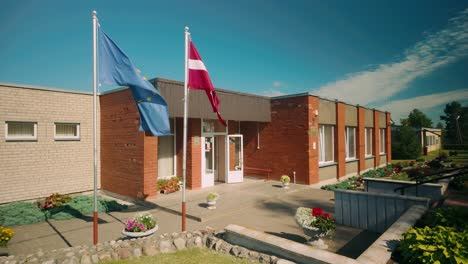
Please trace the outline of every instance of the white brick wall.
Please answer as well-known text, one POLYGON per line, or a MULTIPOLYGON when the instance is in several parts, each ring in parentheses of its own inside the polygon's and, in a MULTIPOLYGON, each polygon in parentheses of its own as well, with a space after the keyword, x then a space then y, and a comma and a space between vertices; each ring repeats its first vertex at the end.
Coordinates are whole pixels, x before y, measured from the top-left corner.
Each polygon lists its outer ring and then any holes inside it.
MULTIPOLYGON (((55 192, 68 193, 93 190, 93 106, 92 95, 76 93, 6 86, 0 85, 0 204, 15 201, 33 199, 46 196, 55 192), (37 122, 37 141, 12 142, 5 139, 5 121, 26 121, 37 122), (54 141, 54 122, 65 122, 80 123, 80 141, 54 141)), ((99 151, 99 97, 98 100, 98 186, 100 186, 99 151)))

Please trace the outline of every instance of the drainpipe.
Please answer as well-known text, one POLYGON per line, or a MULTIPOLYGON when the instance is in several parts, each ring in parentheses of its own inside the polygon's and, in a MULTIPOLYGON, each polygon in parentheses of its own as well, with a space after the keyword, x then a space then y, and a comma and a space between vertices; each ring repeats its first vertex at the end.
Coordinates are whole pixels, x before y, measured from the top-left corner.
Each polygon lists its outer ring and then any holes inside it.
POLYGON ((295 185, 296 181, 296 173, 297 172, 293 171, 293 182, 295 185))

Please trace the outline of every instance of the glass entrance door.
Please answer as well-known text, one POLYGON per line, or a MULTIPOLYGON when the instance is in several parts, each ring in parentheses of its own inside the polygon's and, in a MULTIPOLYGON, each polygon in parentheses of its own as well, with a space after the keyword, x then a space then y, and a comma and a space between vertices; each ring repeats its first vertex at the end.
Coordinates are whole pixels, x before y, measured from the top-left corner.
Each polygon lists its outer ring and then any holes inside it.
POLYGON ((214 181, 216 172, 216 162, 215 157, 216 159, 215 150, 215 137, 211 136, 207 137, 203 137, 203 151, 202 174, 202 188, 212 186, 214 185, 214 181))
POLYGON ((243 182, 243 140, 242 135, 228 135, 226 138, 226 154, 227 160, 226 158, 227 168, 227 177, 226 183, 234 183, 243 182))

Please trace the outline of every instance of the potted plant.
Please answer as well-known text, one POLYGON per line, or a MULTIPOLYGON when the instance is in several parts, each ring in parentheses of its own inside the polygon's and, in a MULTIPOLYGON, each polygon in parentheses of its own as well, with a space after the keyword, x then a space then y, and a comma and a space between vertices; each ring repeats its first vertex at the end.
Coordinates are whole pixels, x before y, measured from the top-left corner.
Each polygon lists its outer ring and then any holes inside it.
POLYGON ((287 175, 282 175, 280 179, 281 183, 282 181, 283 188, 287 189, 288 187, 289 189, 290 177, 287 175))
POLYGON ((122 230, 122 234, 126 236, 133 237, 142 237, 151 235, 158 230, 158 226, 156 221, 150 213, 146 213, 144 214, 138 214, 132 219, 128 219, 124 221, 125 225, 124 229, 122 230))
POLYGON ((327 236, 333 235, 335 228, 335 220, 327 213, 323 213, 322 208, 309 208, 299 207, 296 212, 295 219, 306 235, 310 237, 306 243, 317 248, 323 249, 327 249, 328 247, 321 238, 327 236))
POLYGON ((4 227, 0 225, 0 256, 8 256, 7 244, 11 239, 14 233, 14 232, 12 229, 4 227))
POLYGON ((216 202, 219 197, 219 194, 215 193, 209 193, 207 196, 207 202, 208 206, 207 208, 211 210, 214 209, 216 209, 216 202))

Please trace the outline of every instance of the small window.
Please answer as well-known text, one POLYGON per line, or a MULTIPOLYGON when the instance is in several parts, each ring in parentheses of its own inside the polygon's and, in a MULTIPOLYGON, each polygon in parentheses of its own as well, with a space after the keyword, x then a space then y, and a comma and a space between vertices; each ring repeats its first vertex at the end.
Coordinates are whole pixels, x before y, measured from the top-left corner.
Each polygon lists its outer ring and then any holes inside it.
POLYGON ((384 154, 386 153, 385 150, 385 144, 386 146, 385 137, 385 131, 384 127, 383 129, 381 128, 379 132, 380 132, 380 154, 384 154))
POLYGON ((5 136, 6 140, 37 140, 37 123, 33 122, 20 122, 9 121, 5 122, 5 136))
POLYGON ((330 125, 320 125, 319 128, 319 165, 323 165, 330 164, 334 162, 334 126, 330 125))
POLYGON ((346 127, 345 129, 345 133, 346 153, 346 160, 352 160, 356 159, 356 128, 354 127, 346 127))
POLYGON ((55 123, 55 140, 79 140, 80 138, 80 124, 76 123, 55 123))
POLYGON ((365 128, 365 156, 368 157, 372 156, 373 152, 372 145, 372 141, 373 129, 371 128, 365 128))

